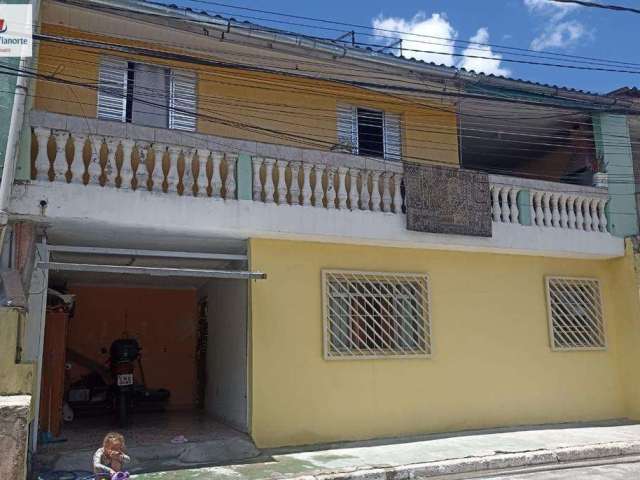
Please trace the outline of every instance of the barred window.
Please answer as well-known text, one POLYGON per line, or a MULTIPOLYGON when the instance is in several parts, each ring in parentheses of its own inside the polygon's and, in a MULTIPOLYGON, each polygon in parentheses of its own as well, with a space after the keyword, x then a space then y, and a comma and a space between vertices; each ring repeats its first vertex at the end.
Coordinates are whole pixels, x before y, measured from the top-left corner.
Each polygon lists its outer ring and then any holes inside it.
POLYGON ((553 277, 546 277, 546 283, 551 343, 553 350, 595 349, 602 349, 606 347, 601 298, 600 285, 598 280, 585 278, 553 277))
POLYGON ((402 155, 401 114, 367 108, 363 108, 352 105, 339 103, 337 107, 337 130, 338 144, 336 148, 357 155, 362 155, 378 157, 382 157, 387 160, 399 161, 402 155))
POLYGON ((325 270, 323 274, 323 296, 325 351, 325 358, 372 358, 402 356, 429 356, 431 351, 430 305, 427 274, 353 272, 349 271, 325 270))

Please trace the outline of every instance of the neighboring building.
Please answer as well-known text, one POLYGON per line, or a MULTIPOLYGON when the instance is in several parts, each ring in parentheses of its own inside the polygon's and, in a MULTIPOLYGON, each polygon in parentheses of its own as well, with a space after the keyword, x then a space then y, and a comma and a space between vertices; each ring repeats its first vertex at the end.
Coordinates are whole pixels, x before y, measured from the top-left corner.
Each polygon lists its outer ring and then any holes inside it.
MULTIPOLYGON (((466 72, 192 12, 135 1, 43 1, 37 82, 29 124, 32 130, 31 179, 15 185, 10 208, 13 220, 34 224, 40 238, 20 351, 42 371, 45 293, 48 286, 75 295, 75 313, 61 351, 73 351, 67 381, 80 380, 88 365, 105 361, 99 350, 124 332, 142 339, 147 383, 171 389, 173 408, 201 408, 250 436, 260 448, 488 427, 629 417, 640 420, 640 314, 631 253, 625 250, 624 237, 638 233, 633 184, 617 181, 632 169, 628 132, 620 127, 632 105, 590 93, 466 72)), ((35 406, 45 401, 38 377, 34 383, 35 406)))

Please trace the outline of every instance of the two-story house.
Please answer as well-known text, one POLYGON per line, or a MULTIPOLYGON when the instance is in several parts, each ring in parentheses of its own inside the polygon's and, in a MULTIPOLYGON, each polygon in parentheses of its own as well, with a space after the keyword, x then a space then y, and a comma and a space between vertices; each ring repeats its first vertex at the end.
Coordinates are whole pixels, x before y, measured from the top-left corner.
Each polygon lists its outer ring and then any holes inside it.
POLYGON ((624 181, 632 170, 629 135, 624 116, 634 107, 597 94, 464 71, 192 11, 133 0, 43 0, 37 34, 37 68, 12 74, 33 78, 23 146, 15 161, 32 176, 14 185, 9 211, 11 223, 29 227, 37 243, 26 318, 18 333, 22 361, 35 361, 33 447, 39 430, 71 437, 84 425, 89 431, 109 416, 108 398, 93 393, 90 378, 111 381, 102 369, 110 343, 119 338, 137 338, 143 348, 144 388, 169 391, 164 417, 198 411, 247 434, 260 448, 499 426, 640 417, 637 365, 640 340, 640 322, 632 256, 623 239, 638 230, 633 183, 624 181), (49 414, 67 404, 75 419, 61 427, 49 414), (105 406, 101 414, 85 419, 82 400, 105 406), (54 306, 52 297, 65 299, 73 308, 54 306))

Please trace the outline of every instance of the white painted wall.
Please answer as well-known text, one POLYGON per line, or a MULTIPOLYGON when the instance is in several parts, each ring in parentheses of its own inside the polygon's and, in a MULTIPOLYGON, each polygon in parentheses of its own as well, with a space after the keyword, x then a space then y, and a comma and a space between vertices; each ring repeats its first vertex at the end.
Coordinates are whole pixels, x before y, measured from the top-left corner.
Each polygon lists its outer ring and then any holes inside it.
POLYGON ((205 398, 205 412, 242 431, 248 431, 247 400, 247 326, 248 308, 247 303, 248 285, 246 280, 215 279, 210 281, 205 287, 200 289, 200 296, 207 298, 208 304, 207 380, 205 398))
MULTIPOLYGON (((22 349, 22 362, 35 362, 39 361, 41 353, 42 334, 44 330, 43 325, 45 313, 48 283, 48 271, 38 268, 34 268, 31 280, 28 301, 28 315, 24 333, 22 349)), ((36 258, 35 263, 42 261, 47 261, 48 253, 45 245, 38 245, 35 254, 36 258)))
POLYGON ((282 206, 244 200, 222 200, 218 198, 169 195, 155 192, 123 190, 53 182, 34 182, 14 186, 10 210, 13 215, 46 224, 50 235, 59 230, 102 231, 106 235, 119 235, 123 228, 137 229, 139 233, 160 229, 163 236, 170 235, 203 240, 217 239, 278 238, 412 248, 441 249, 580 258, 611 258, 624 256, 624 240, 604 233, 493 222, 493 236, 488 238, 415 232, 406 230, 406 215, 366 211, 332 210, 307 206, 282 206), (40 200, 48 201, 44 213, 40 206, 40 200))
MULTIPOLYGON (((22 362, 34 362, 36 366, 36 375, 34 381, 33 397, 34 415, 31 428, 30 445, 31 451, 35 453, 37 449, 37 444, 40 401, 41 380, 42 376, 42 360, 45 328, 46 306, 48 283, 48 270, 34 268, 29 293, 29 307, 24 337, 22 357, 22 362)), ((48 262, 50 256, 45 244, 38 244, 36 248, 36 266, 38 261, 48 262)))

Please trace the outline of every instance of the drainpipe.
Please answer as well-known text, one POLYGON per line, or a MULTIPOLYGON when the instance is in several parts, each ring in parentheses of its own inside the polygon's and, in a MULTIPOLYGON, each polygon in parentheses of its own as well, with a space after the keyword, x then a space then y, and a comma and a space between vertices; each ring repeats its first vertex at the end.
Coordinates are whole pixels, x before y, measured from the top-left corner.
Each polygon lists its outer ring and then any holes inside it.
MULTIPOLYGON (((7 142, 2 177, 0 183, 0 227, 2 231, 0 235, 0 248, 3 243, 5 232, 9 219, 9 215, 8 211, 11 192, 15 178, 15 174, 18 155, 17 155, 21 132, 24 121, 24 115, 29 81, 27 77, 21 75, 17 77, 7 142)), ((40 0, 32 0, 32 22, 37 23, 39 16, 39 12, 40 0)), ((19 67, 20 71, 25 71, 30 65, 30 58, 25 57, 20 60, 19 67)))

